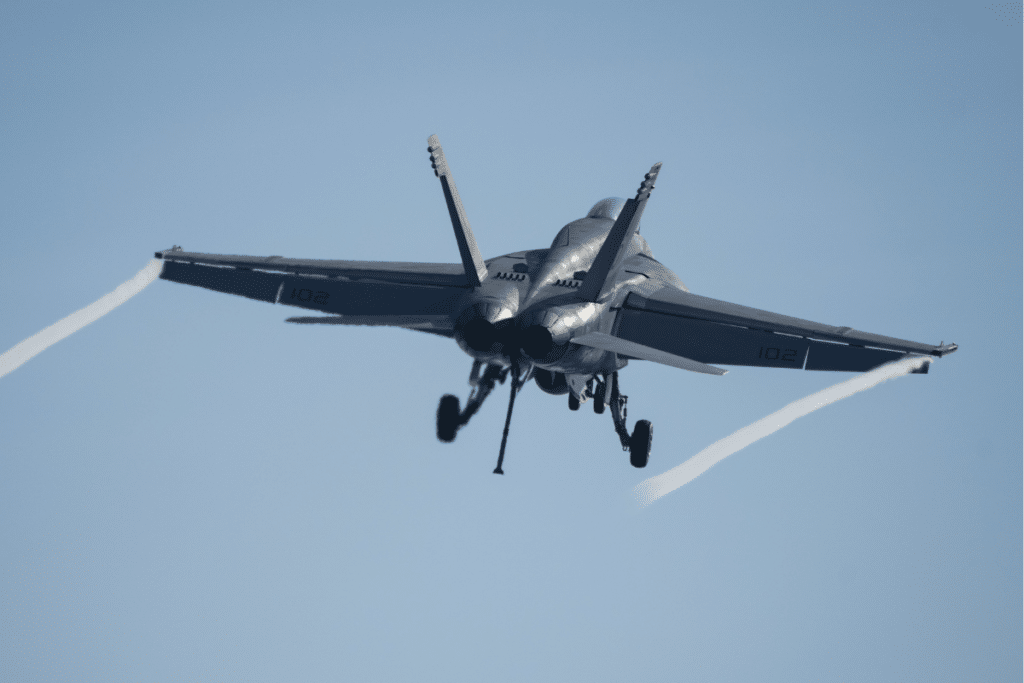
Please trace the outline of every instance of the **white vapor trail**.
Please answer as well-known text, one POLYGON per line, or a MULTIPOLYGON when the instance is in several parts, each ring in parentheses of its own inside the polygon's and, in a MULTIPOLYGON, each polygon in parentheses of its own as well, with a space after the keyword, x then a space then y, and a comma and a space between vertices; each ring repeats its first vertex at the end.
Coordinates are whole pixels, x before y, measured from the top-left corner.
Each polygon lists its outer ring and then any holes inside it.
POLYGON ((777 431, 797 419, 825 406, 875 386, 883 381, 903 376, 931 362, 933 358, 917 356, 906 358, 886 364, 864 374, 832 386, 796 401, 716 442, 681 464, 661 474, 647 479, 636 486, 634 492, 642 506, 647 506, 659 498, 688 483, 728 456, 777 431))
POLYGON ((162 260, 153 259, 135 276, 95 302, 75 312, 16 345, 9 350, 0 355, 0 378, 10 373, 47 348, 103 316, 141 291, 159 277, 162 266, 162 260))

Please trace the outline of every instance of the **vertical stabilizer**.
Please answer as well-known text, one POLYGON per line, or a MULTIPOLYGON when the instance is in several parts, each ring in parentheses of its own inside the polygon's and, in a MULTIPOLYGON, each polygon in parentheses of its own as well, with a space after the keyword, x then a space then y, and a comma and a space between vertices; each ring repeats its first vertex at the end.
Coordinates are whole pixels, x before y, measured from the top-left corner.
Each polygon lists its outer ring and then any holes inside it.
POLYGON ((597 301, 606 295, 611 288, 627 247, 637 230, 644 208, 653 188, 662 164, 659 162, 652 167, 645 177, 634 199, 627 200, 587 274, 580 291, 580 296, 586 301, 597 301))
POLYGON ((472 232, 460 198, 452 177, 437 136, 432 134, 428 139, 428 150, 435 174, 440 180, 455 234, 467 279, 470 285, 477 288, 487 276, 487 269, 472 232))

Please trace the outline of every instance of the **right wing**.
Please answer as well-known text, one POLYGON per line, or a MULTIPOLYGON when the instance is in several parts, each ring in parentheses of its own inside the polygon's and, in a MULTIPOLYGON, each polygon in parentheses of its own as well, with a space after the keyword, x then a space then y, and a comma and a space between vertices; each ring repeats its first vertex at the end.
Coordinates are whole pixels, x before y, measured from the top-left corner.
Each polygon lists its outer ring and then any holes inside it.
MULTIPOLYGON (((332 324, 387 325, 450 335, 457 303, 469 286, 462 264, 447 264, 296 259, 193 253, 174 248, 154 254, 165 261, 160 278, 262 301, 285 304, 330 314, 332 324)), ((317 319, 299 318, 293 322, 312 322, 317 319)))
MULTIPOLYGON (((847 327, 836 327, 692 294, 673 288, 664 288, 647 297, 630 292, 622 307, 614 334, 620 338, 704 363, 820 370, 863 372, 910 354, 941 357, 956 350, 956 344, 937 346, 857 331, 847 327)), ((928 372, 926 364, 919 372, 928 372)))

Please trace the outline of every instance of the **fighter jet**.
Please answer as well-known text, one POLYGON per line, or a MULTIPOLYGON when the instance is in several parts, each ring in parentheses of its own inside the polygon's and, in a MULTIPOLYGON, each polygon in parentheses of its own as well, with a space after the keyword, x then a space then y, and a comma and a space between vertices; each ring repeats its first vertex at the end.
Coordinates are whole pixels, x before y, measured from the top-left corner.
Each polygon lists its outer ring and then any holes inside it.
POLYGON ((259 257, 186 252, 177 246, 154 254, 163 261, 161 279, 304 309, 327 315, 291 317, 286 322, 305 324, 390 326, 422 331, 453 339, 473 360, 469 380, 471 390, 464 408, 453 394, 441 397, 436 416, 437 438, 451 443, 497 385, 509 379, 511 389, 495 474, 501 473, 515 396, 530 379, 547 394, 567 395, 570 411, 591 400, 596 414, 609 409, 619 441, 634 467, 645 468, 650 458, 653 430, 650 421, 638 419, 631 433, 627 428, 627 397, 620 392, 618 374, 630 360, 646 360, 694 372, 723 376, 727 371, 716 365, 754 366, 809 370, 863 372, 909 355, 942 357, 958 349, 956 344, 931 345, 812 322, 690 293, 676 274, 657 260, 638 228, 662 164, 653 165, 632 199, 607 198, 596 203, 585 216, 561 228, 548 248, 515 252, 487 260, 482 257, 436 134, 427 140, 434 174, 439 177, 462 263, 379 262, 259 257))

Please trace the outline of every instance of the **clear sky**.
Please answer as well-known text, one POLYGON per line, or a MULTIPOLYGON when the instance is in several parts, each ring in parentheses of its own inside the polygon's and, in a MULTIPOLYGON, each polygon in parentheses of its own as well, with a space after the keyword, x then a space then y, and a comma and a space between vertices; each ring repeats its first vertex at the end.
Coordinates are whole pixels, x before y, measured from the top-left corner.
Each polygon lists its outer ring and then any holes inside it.
POLYGON ((434 438, 434 412, 442 393, 466 394, 470 359, 448 340, 403 330, 293 326, 282 322, 296 311, 161 281, 0 381, 0 681, 1021 680, 1022 661, 1022 26, 998 3, 507 3, 4 3, 0 21, 0 352, 107 293, 139 271, 158 249, 300 257, 458 262, 458 252, 425 142, 438 133, 484 256, 548 245, 556 231, 606 195, 629 196, 654 161, 665 164, 640 228, 656 255, 696 293, 826 323, 930 343, 957 341, 961 349, 920 374, 891 381, 799 419, 646 508, 638 509, 631 489, 745 425, 850 375, 742 368, 718 378, 635 361, 620 374, 630 417, 655 424, 651 465, 635 471, 617 443, 610 419, 527 387, 517 400, 503 478, 492 475, 508 395, 502 386, 452 445, 434 438))

